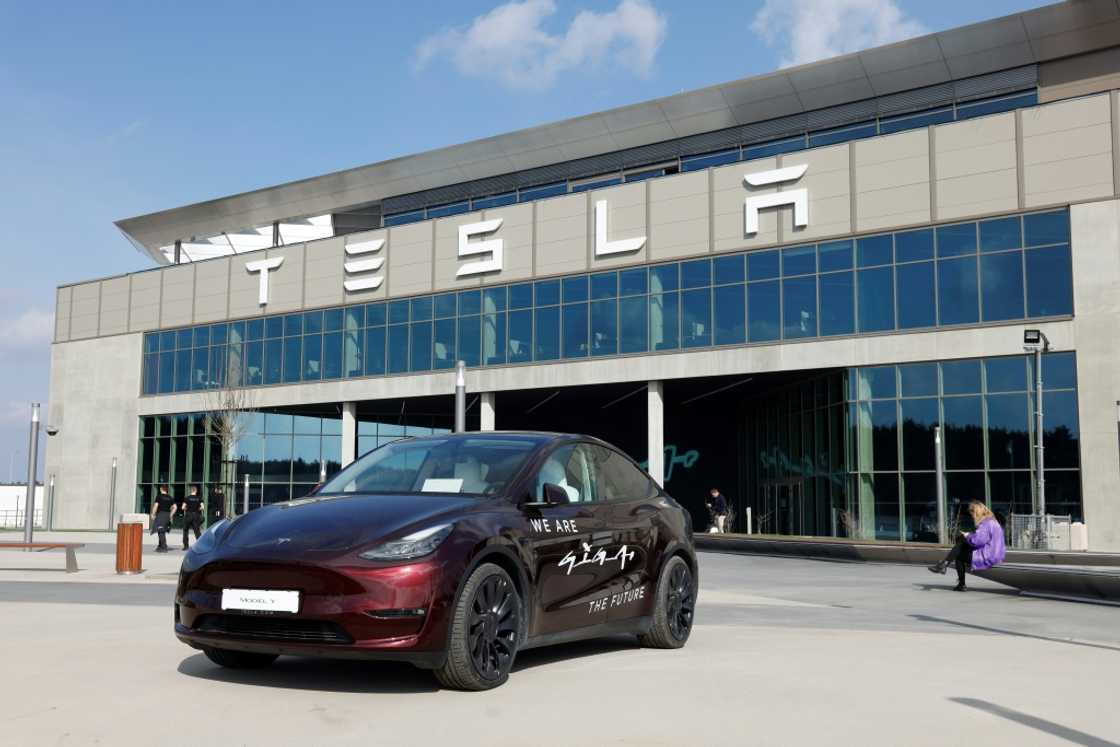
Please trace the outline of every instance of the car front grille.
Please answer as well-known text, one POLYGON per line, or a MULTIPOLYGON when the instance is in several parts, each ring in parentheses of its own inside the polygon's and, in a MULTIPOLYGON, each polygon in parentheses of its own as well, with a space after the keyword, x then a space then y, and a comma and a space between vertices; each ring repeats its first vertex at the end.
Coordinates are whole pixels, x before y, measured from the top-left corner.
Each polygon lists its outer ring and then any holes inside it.
POLYGON ((245 615, 223 615, 211 614, 202 616, 196 624, 196 630, 203 633, 227 635, 233 637, 252 639, 304 643, 348 644, 353 642, 353 638, 347 634, 343 628, 335 623, 322 621, 245 615))

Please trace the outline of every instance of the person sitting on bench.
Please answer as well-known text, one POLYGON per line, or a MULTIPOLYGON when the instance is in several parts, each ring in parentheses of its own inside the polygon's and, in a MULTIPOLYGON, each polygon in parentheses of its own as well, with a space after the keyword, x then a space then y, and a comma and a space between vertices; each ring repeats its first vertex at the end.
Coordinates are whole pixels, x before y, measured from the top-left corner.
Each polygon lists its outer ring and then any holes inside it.
POLYGON ((947 567, 951 564, 955 565, 959 582, 954 591, 966 592, 965 575, 968 570, 974 572, 989 569, 1003 562, 1006 553, 1003 530, 988 506, 980 501, 972 501, 968 508, 977 529, 973 532, 960 534, 956 543, 944 559, 928 567, 931 572, 945 574, 947 567))

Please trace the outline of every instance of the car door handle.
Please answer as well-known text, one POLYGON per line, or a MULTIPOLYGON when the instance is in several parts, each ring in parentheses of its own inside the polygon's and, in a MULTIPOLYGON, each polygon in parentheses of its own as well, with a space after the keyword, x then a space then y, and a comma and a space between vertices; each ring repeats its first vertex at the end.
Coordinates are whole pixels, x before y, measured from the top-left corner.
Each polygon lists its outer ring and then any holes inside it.
POLYGON ((631 513, 633 515, 643 515, 657 512, 658 508, 655 506, 647 504, 643 504, 635 508, 631 513))

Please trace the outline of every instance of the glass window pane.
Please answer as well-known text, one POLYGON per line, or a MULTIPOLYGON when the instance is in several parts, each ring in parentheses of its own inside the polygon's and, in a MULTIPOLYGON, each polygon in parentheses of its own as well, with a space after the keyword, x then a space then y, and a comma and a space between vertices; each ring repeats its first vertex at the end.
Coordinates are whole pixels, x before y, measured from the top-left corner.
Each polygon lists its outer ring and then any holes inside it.
POLYGON ((619 272, 620 295, 624 296, 644 294, 648 292, 648 273, 646 268, 636 268, 638 269, 624 270, 619 272))
POLYGON ((509 315, 509 323, 508 359, 510 363, 518 363, 527 362, 532 359, 532 310, 525 310, 511 311, 509 315))
POLYGON ((985 474, 981 472, 957 472, 945 474, 946 496, 946 516, 947 528, 951 536, 958 530, 969 531, 974 528, 972 520, 967 509, 969 502, 973 500, 985 500, 985 474))
POLYGON ((1060 243, 1068 243, 1070 239, 1069 214, 1067 210, 1061 210, 1052 212, 1031 214, 1023 216, 1024 224, 1025 246, 1036 246, 1060 243))
POLYGON ((889 234, 867 237, 858 239, 857 244, 858 263, 860 267, 866 267, 890 264, 893 259, 893 236, 889 234))
POLYGON ((902 397, 925 396, 938 396, 938 372, 936 363, 919 363, 899 366, 902 397))
POLYGON ((321 436, 298 435, 293 437, 292 480, 299 482, 318 482, 320 475, 320 446, 321 436))
POLYGON ((149 354, 144 356, 143 371, 143 378, 142 393, 147 395, 158 393, 159 356, 156 354, 149 354))
POLYGON ((738 161, 740 157, 740 153, 738 147, 730 150, 696 156, 692 156, 681 159, 681 171, 684 172, 705 169, 710 167, 738 161))
POLYGON ((962 360, 960 361, 946 361, 941 363, 942 381, 942 390, 945 395, 976 393, 981 392, 980 360, 962 360))
POLYGON ((976 261, 972 256, 960 259, 944 260, 937 262, 940 324, 944 325, 976 323, 979 317, 976 261))
POLYGON ((344 311, 344 329, 349 330, 354 330, 359 329, 365 326, 365 306, 349 306, 344 311))
POLYGON ((977 230, 975 223, 966 223, 936 228, 937 257, 952 257, 976 252, 977 244, 976 234, 977 230))
POLYGON ((283 343, 283 382, 288 383, 297 382, 301 380, 302 368, 302 338, 298 336, 284 338, 283 343))
POLYGON ((654 294, 649 297, 649 321, 650 343, 653 350, 659 350, 674 349, 679 347, 679 326, 680 304, 679 293, 654 294))
POLYGON ((911 129, 924 128, 929 126, 953 121, 954 113, 951 105, 943 108, 894 117, 879 119, 879 134, 884 135, 911 129))
MULTIPOLYGON (((934 429, 939 423, 939 413, 938 400, 934 398, 922 398, 901 400, 902 415, 903 461, 902 470, 932 470, 936 468, 935 460, 934 429)), ((936 368, 935 370, 935 385, 936 389, 936 368)))
POLYGON ((934 474, 904 474, 902 478, 904 493, 905 517, 905 540, 913 542, 928 542, 935 543, 939 541, 937 519, 936 478, 934 474))
POLYGON ((987 411, 987 428, 989 463, 990 469, 1031 469, 1030 450, 1030 419, 1028 395, 1024 393, 990 395, 986 397, 987 411))
POLYGON ((647 299, 643 296, 620 298, 619 305, 619 323, 620 327, 619 342, 620 353, 646 352, 648 348, 647 323, 647 299))
POLYGON ((717 286, 713 291, 714 299, 714 319, 715 345, 739 344, 745 342, 746 336, 745 322, 746 318, 745 297, 745 285, 741 284, 717 286))
MULTIPOLYGON (((245 354, 245 364, 244 379, 247 385, 259 385, 263 383, 264 375, 264 342, 246 342, 244 346, 245 354)), ((161 370, 161 389, 162 387, 163 374, 161 370)))
POLYGON ((495 313, 505 311, 507 307, 507 290, 505 286, 496 288, 488 288, 483 291, 483 313, 495 313))
POLYGON ((1044 418, 1043 426, 1044 434, 1045 468, 1074 467, 1079 466, 1079 423, 1076 392, 1071 390, 1057 391, 1048 391, 1044 390, 1043 406, 1044 418))
POLYGON ((210 328, 206 326, 202 326, 194 328, 193 333, 193 346, 197 348, 200 347, 207 347, 210 343, 210 328))
POLYGON ((292 314, 284 317, 284 336, 292 336, 302 334, 303 328, 303 314, 292 314))
POLYGON ((290 481, 292 453, 292 435, 288 434, 270 435, 264 438, 264 480, 269 481, 286 483, 290 481))
POLYGON ((433 305, 432 297, 420 297, 411 299, 411 321, 426 321, 432 319, 433 305))
POLYGON ((393 301, 388 303, 388 324, 398 324, 407 323, 409 318, 409 309, 410 305, 408 300, 393 301))
MULTIPOLYGON (((460 316, 458 322, 458 357, 469 366, 479 366, 481 361, 481 316, 460 316)), ((460 295, 460 302, 463 296, 460 295)))
POLYGON ((159 346, 159 337, 158 333, 145 333, 143 337, 143 348, 145 353, 153 353, 158 352, 159 346))
POLYGON ((506 313, 489 313, 483 315, 483 364, 488 365, 499 365, 506 362, 506 313))
MULTIPOLYGON (((849 334, 854 333, 854 280, 852 272, 840 272, 819 275, 820 293, 820 332, 822 336, 849 334)), ((850 264, 851 251, 850 246, 847 252, 850 264)), ((822 264, 824 259, 822 244, 822 264)))
POLYGON ((1060 315, 1072 315, 1072 283, 1069 245, 1056 246, 1026 251, 1027 295, 1027 311, 1029 317, 1060 315))
POLYGON ((582 302, 588 300, 589 293, 587 276, 577 276, 577 277, 562 278, 562 299, 564 303, 582 302))
MULTIPOLYGON (((1074 353, 1070 352, 1059 352, 1043 354, 1043 390, 1076 388, 1076 358, 1074 353)), ((1031 387, 1033 387, 1033 357, 1029 357, 1027 361, 1029 374, 1032 379, 1031 387)))
POLYGON ((808 134, 810 148, 875 136, 877 132, 877 122, 868 122, 857 125, 847 125, 843 127, 808 134))
POLYGON ((1021 356, 1013 356, 988 359, 984 361, 986 376, 986 388, 988 392, 1028 391, 1026 359, 1021 356))
POLYGON ((1073 521, 1082 521, 1083 517, 1080 482, 1080 474, 1078 470, 1065 471, 1051 470, 1047 469, 1045 474, 1046 486, 1046 500, 1048 513, 1064 515, 1071 515, 1073 521))
POLYGON ((275 338, 284 336, 284 318, 279 316, 265 318, 265 338, 275 338))
POLYGON ((989 481, 990 507, 1005 526, 1006 518, 1013 513, 1032 513, 1033 489, 1033 474, 1028 470, 1003 472, 989 472, 989 481))
POLYGON ((411 324, 411 342, 410 371, 425 371, 432 369, 432 342, 433 328, 431 322, 420 322, 411 324))
POLYGON ((743 160, 751 160, 779 154, 798 151, 806 148, 806 135, 802 135, 792 138, 753 145, 745 147, 743 151, 743 160))
POLYGON ((607 355, 615 355, 618 351, 617 306, 617 300, 613 299, 591 302, 591 352, 592 356, 607 355))
POLYGON ((1037 102, 1037 92, 1011 96, 1002 96, 958 105, 957 112, 957 119, 961 120, 1015 109, 1027 106, 1034 106, 1037 102))
POLYGON ((783 277, 802 275, 816 272, 816 245, 793 247, 781 250, 783 277))
POLYGON ((548 280, 535 283, 535 303, 537 307, 551 305, 555 305, 560 303, 560 280, 548 280))
POLYGON ((322 319, 323 315, 322 310, 315 310, 317 311, 305 312, 303 320, 303 328, 305 333, 311 334, 320 333, 322 330, 322 319))
POLYGON ((851 240, 819 244, 819 266, 820 272, 827 272, 852 269, 853 265, 853 245, 851 240))
POLYGON ((537 361, 546 360, 553 360, 559 358, 560 346, 560 316, 559 307, 552 306, 542 308, 538 307, 534 312, 534 354, 533 359, 537 361))
POLYGON ((588 355, 588 326, 589 322, 588 307, 587 303, 576 303, 563 306, 563 324, 562 328, 563 342, 563 358, 583 357, 588 355))
POLYGON ((905 262, 932 259, 934 254, 933 231, 929 228, 910 231, 895 233, 895 249, 897 262, 905 262))
POLYGON ((567 193, 567 182, 560 182, 547 185, 536 186, 531 188, 524 188, 519 191, 518 201, 523 202, 530 201, 567 193))
POLYGON ((720 284, 741 283, 745 278, 745 261, 743 255, 734 255, 713 258, 713 283, 720 284))
POLYGON ((452 318, 441 318, 434 322, 433 366, 437 369, 443 369, 454 368, 456 364, 456 320, 452 318))
MULTIPOLYGON (((946 470, 984 469, 984 452, 981 398, 977 396, 943 398, 945 441, 944 445, 946 470)), ((969 498, 983 500, 985 496, 981 495, 969 498)))
POLYGON ((882 471, 898 469, 897 439, 897 414, 896 399, 860 403, 860 454, 859 458, 861 471, 866 470, 882 471))
POLYGON ((705 287, 711 285, 712 265, 711 260, 705 259, 701 260, 689 261, 681 263, 681 287, 685 289, 705 287))
POLYGON ((860 522, 866 526, 870 526, 873 534, 873 538, 879 540, 901 540, 900 511, 897 472, 892 474, 860 475, 861 489, 873 499, 874 513, 872 517, 860 516, 860 522))
MULTIPOLYGON (((455 316, 457 307, 456 296, 454 293, 446 293, 434 297, 433 310, 435 317, 441 319, 455 316)), ((530 289, 530 299, 531 297, 531 287, 530 289)))
POLYGON ((408 325, 393 325, 388 328, 388 373, 402 373, 408 371, 409 357, 408 353, 409 335, 408 325))
POLYGON ((682 292, 682 347, 699 347, 711 345, 711 291, 706 288, 682 292))
POLYGON ((591 276, 591 298, 595 300, 610 298, 615 298, 618 294, 618 277, 616 272, 609 272, 607 273, 601 273, 591 276))
POLYGON ((980 248, 982 252, 995 251, 1018 248, 1022 246, 1021 226, 1021 220, 1019 216, 994 219, 980 222, 980 248))
POLYGON ((315 335, 308 335, 304 337, 303 350, 303 359, 302 363, 303 371, 303 381, 319 380, 322 376, 322 336, 317 334, 315 335))
POLYGON ((1011 319, 1020 319, 1024 316, 1022 252, 1014 251, 980 256, 980 272, 982 293, 981 304, 984 321, 995 321, 1011 319))
POLYGON ((782 280, 783 302, 783 338, 788 339, 817 336, 816 316, 817 312, 816 291, 816 277, 807 276, 782 280))
MULTIPOLYGON (((178 330, 176 346, 179 349, 191 348, 193 341, 193 333, 191 328, 178 330)), ((277 317, 277 322, 282 325, 282 319, 277 317)))
POLYGON ((343 374, 346 378, 363 376, 363 350, 364 332, 360 329, 349 329, 344 334, 343 374))
POLYGON ((779 304, 780 290, 778 280, 748 284, 748 339, 752 342, 770 341, 778 339, 780 328, 780 320, 779 304))
POLYGON ((336 379, 342 377, 342 355, 343 333, 339 331, 323 334, 323 379, 336 379))
POLYGON ((677 290, 679 287, 679 265, 675 263, 672 264, 662 265, 650 268, 650 293, 658 293, 677 290))
POLYGON ((384 325, 387 319, 387 311, 385 303, 375 303, 366 305, 366 325, 370 327, 384 325))
POLYGON ((386 370, 386 334, 385 327, 375 327, 366 329, 365 336, 365 375, 383 375, 386 370))
POLYGON ((510 309, 528 309, 532 307, 533 303, 533 287, 531 283, 523 283, 515 285, 509 287, 509 305, 510 309))
POLYGON ((871 399, 894 398, 896 394, 896 375, 894 366, 866 367, 859 369, 859 383, 858 398, 862 400, 871 399))
POLYGON ((896 266, 898 325, 900 329, 931 327, 936 325, 936 305, 933 261, 896 266))
POLYGON ((177 334, 173 331, 159 333, 160 345, 160 351, 173 351, 177 346, 177 334))
POLYGON ((748 280, 763 280, 779 277, 779 254, 777 250, 768 250, 770 251, 753 252, 747 255, 747 270, 748 280))
POLYGON ((211 380, 209 374, 209 348, 201 348, 193 350, 191 372, 191 389, 203 389, 211 386, 211 380))
POLYGON ((859 328, 861 332, 874 332, 894 329, 894 310, 893 271, 891 267, 886 266, 858 271, 858 300, 859 328))

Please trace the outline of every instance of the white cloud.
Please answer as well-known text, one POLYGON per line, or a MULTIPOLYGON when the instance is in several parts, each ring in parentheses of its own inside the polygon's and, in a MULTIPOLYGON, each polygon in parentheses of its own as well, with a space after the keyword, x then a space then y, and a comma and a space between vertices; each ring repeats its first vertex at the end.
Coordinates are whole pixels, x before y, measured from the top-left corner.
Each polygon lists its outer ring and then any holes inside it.
POLYGON ((754 17, 751 28, 772 47, 781 48, 782 54, 781 67, 803 64, 894 42, 928 33, 923 24, 905 15, 894 0, 767 0, 754 17))
POLYGON ((580 10, 563 33, 552 33, 543 25, 557 10, 555 0, 524 0, 505 3, 474 19, 468 27, 446 29, 424 39, 417 47, 415 61, 419 70, 436 58, 446 56, 461 74, 481 78, 493 78, 509 88, 524 90, 543 90, 550 87, 561 73, 600 64, 610 56, 613 61, 639 75, 649 74, 666 33, 667 21, 647 0, 621 0, 614 10, 602 13, 580 10))
POLYGON ((15 317, 0 319, 0 350, 13 350, 30 348, 49 344, 54 334, 54 322, 52 313, 32 308, 15 317))

